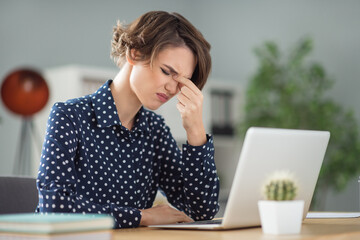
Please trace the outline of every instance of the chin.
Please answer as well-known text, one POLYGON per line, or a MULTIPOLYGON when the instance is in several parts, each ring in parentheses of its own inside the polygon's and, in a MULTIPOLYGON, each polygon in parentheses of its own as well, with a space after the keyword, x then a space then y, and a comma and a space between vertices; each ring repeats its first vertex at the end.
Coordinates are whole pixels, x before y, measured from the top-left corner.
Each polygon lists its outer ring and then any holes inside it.
POLYGON ((154 111, 158 109, 161 105, 155 105, 157 104, 151 105, 145 105, 144 103, 144 107, 150 110, 154 111))

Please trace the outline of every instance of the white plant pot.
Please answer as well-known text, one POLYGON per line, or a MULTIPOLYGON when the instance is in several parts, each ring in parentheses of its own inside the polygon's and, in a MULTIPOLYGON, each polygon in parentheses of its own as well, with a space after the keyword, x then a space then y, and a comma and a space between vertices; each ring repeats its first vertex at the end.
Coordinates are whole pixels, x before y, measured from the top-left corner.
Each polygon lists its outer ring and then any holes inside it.
POLYGON ((302 221, 304 204, 304 200, 280 201, 274 201, 262 200, 258 202, 259 211, 263 233, 268 234, 296 234, 300 233, 302 221))

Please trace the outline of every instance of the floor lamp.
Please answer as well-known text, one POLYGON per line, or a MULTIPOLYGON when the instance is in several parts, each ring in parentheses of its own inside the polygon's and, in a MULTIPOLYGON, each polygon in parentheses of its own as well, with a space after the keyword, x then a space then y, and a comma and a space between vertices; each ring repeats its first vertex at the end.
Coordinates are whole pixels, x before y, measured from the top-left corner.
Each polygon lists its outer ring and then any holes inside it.
POLYGON ((31 148, 32 144, 31 137, 36 140, 36 144, 41 148, 41 140, 40 140, 34 125, 33 118, 34 114, 40 111, 47 103, 49 96, 49 90, 46 82, 39 72, 31 69, 18 69, 13 71, 5 77, 1 87, 1 97, 4 104, 9 110, 22 118, 22 123, 19 142, 13 167, 13 175, 31 175, 32 166, 31 157, 31 148))

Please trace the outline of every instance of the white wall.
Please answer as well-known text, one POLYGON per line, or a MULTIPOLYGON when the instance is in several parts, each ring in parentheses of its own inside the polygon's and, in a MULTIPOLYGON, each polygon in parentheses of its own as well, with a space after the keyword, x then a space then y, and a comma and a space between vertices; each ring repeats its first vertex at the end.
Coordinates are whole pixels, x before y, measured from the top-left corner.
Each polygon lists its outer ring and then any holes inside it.
MULTIPOLYGON (((286 50, 302 36, 311 35, 316 46, 311 58, 322 63, 333 78, 337 80, 331 93, 334 99, 346 106, 355 110, 356 116, 360 120, 360 96, 357 91, 360 87, 360 33, 359 29, 360 15, 360 0, 317 0, 292 1, 288 0, 268 1, 245 1, 185 0, 181 1, 155 0, 122 0, 94 1, 83 0, 71 1, 9 0, 0 2, 0 80, 11 70, 20 66, 32 66, 41 70, 62 65, 77 64, 109 68, 114 66, 109 58, 110 42, 112 27, 118 18, 128 23, 148 10, 163 10, 180 12, 198 27, 212 44, 213 67, 212 76, 218 79, 235 79, 241 86, 246 86, 247 81, 256 68, 256 60, 252 50, 266 40, 275 40, 286 50)), ((18 142, 20 119, 7 111, 1 102, 0 107, 0 115, 2 119, 0 126, 0 174, 11 174, 13 160, 18 142)), ((358 210, 358 201, 354 195, 356 184, 354 179, 350 188, 343 195, 331 194, 327 202, 327 210, 358 210)))

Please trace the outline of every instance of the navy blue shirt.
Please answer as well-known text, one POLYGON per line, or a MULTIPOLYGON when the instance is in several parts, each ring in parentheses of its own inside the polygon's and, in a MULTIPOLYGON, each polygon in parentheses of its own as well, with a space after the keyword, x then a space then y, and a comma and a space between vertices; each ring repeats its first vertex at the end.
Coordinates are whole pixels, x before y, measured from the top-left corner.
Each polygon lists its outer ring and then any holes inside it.
POLYGON ((108 213, 115 218, 115 228, 134 227, 140 226, 141 210, 152 207, 158 189, 162 190, 171 204, 188 215, 195 220, 212 219, 219 209, 218 202, 219 183, 214 162, 214 153, 213 138, 208 134, 206 144, 199 146, 192 146, 188 144, 184 144, 181 151, 177 145, 162 117, 142 107, 137 114, 133 128, 129 130, 121 124, 110 89, 111 79, 93 94, 70 100, 64 103, 57 103, 52 107, 49 118, 41 158, 37 181, 39 195, 38 212, 108 213))

